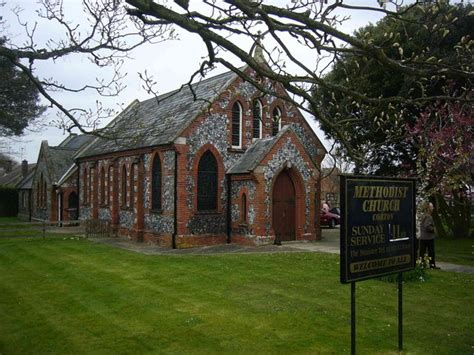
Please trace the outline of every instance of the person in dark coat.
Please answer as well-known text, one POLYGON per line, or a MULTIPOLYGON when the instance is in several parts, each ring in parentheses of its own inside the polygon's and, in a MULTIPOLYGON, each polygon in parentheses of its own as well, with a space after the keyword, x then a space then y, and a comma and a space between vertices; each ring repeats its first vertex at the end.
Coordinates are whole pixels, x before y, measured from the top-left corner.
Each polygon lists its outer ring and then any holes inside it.
POLYGON ((424 205, 424 213, 421 219, 420 226, 420 239, 419 237, 420 256, 423 257, 426 253, 430 259, 429 262, 431 269, 440 269, 436 266, 435 257, 435 247, 434 249, 435 232, 434 221, 432 215, 434 208, 432 203, 429 202, 424 205))

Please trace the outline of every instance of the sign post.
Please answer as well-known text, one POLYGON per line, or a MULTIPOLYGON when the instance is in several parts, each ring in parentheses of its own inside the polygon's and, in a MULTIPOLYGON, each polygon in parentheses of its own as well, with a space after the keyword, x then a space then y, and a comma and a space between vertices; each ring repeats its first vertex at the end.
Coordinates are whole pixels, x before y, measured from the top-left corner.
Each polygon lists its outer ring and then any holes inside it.
POLYGON ((341 191, 341 228, 340 249, 341 253, 340 270, 340 278, 342 283, 351 283, 351 339, 352 353, 355 353, 355 282, 395 273, 399 273, 398 277, 399 335, 399 350, 403 348, 402 305, 402 272, 414 269, 415 261, 415 181, 411 179, 405 179, 361 176, 341 175, 340 183, 341 191))

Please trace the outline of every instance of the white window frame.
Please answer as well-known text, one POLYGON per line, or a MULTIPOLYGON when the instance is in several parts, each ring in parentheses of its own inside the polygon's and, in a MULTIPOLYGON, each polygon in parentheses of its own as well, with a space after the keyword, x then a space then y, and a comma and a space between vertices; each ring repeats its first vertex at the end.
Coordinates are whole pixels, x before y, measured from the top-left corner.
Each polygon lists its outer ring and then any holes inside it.
POLYGON ((232 148, 239 149, 243 148, 242 147, 242 127, 243 113, 243 109, 242 105, 239 101, 235 101, 232 107, 231 127, 231 140, 232 148), (233 109, 235 104, 237 104, 239 108, 239 145, 233 145, 233 131, 234 109, 233 109))

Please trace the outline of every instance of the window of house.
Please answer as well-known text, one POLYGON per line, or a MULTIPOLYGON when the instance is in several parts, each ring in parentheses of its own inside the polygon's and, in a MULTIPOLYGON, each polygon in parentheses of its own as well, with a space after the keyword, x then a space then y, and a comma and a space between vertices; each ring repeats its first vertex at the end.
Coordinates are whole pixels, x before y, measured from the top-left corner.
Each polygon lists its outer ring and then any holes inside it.
POLYGON ((232 147, 237 148, 241 148, 242 144, 242 114, 243 114, 241 105, 239 102, 235 102, 232 109, 232 147))
POLYGON ((261 101, 257 99, 257 100, 254 101, 253 106, 253 124, 252 137, 255 138, 261 138, 262 136, 262 106, 261 101))
POLYGON ((241 217, 242 223, 247 224, 247 213, 248 215, 247 208, 247 201, 246 194, 244 193, 241 198, 241 217))
POLYGON ((279 107, 275 107, 273 111, 272 120, 272 135, 274 136, 278 134, 278 133, 281 129, 281 115, 282 117, 281 111, 279 107))
POLYGON ((101 205, 105 205, 106 201, 105 194, 106 194, 106 190, 105 181, 106 183, 105 175, 105 171, 104 167, 101 168, 100 179, 100 201, 101 205))
POLYGON ((216 158, 214 156, 210 151, 206 151, 201 158, 199 162, 198 169, 197 198, 197 209, 201 211, 217 210, 218 186, 218 170, 216 158))
POLYGON ((127 206, 127 172, 125 164, 122 168, 121 179, 121 204, 122 208, 126 208, 127 206))
POLYGON ((162 193, 161 186, 162 182, 161 167, 161 161, 159 155, 156 155, 153 161, 152 170, 152 210, 161 210, 162 206, 162 193))

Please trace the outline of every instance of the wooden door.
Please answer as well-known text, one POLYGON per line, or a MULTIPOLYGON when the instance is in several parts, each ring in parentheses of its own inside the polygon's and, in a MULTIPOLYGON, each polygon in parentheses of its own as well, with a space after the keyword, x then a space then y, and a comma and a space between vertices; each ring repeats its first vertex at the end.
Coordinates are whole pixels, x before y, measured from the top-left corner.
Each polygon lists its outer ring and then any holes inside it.
POLYGON ((272 214, 273 220, 273 227, 276 237, 275 243, 278 244, 282 241, 286 241, 295 240, 295 188, 289 175, 286 171, 282 171, 274 183, 273 192, 273 210, 272 214))

